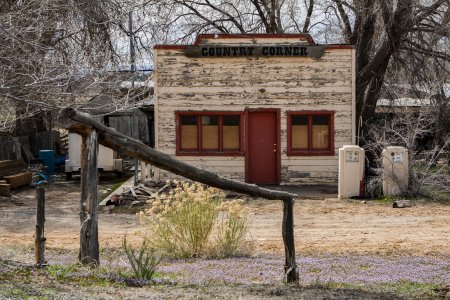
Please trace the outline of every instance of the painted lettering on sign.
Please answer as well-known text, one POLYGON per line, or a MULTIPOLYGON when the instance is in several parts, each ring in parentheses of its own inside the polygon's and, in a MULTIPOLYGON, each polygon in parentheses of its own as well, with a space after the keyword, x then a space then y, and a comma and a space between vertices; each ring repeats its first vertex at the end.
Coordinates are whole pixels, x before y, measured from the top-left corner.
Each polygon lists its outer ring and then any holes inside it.
POLYGON ((279 47, 281 46, 277 46, 275 47, 262 47, 262 52, 263 56, 308 56, 308 52, 306 47, 294 46, 285 46, 279 47))
POLYGON ((201 52, 202 56, 252 56, 253 54, 254 47, 201 47, 201 52))
POLYGON ((243 57, 257 57, 286 56, 290 57, 303 56, 318 58, 322 56, 324 52, 324 48, 321 46, 288 45, 267 46, 225 46, 190 46, 185 51, 186 56, 191 57, 243 57))

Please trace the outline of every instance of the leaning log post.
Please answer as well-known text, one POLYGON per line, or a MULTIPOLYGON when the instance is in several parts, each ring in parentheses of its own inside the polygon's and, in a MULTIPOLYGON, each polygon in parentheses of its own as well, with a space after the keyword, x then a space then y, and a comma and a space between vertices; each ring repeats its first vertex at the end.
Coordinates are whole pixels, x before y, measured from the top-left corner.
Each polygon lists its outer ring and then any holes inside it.
POLYGON ((285 271, 288 271, 286 275, 286 279, 288 283, 295 283, 297 279, 297 267, 295 261, 294 234, 293 233, 293 199, 296 195, 295 194, 262 188, 253 184, 249 184, 223 177, 209 171, 203 170, 176 159, 171 156, 156 150, 144 144, 142 141, 134 139, 119 132, 97 121, 88 114, 77 111, 69 107, 62 110, 59 116, 59 122, 62 127, 79 134, 83 136, 95 129, 98 133, 98 139, 99 143, 121 153, 145 162, 150 164, 158 168, 163 169, 192 180, 217 188, 272 200, 282 200, 284 204, 283 223, 283 227, 282 231, 285 249, 286 259, 285 271))
POLYGON ((90 130, 86 135, 82 135, 81 156, 81 191, 80 220, 81 224, 80 229, 80 244, 79 259, 82 264, 98 266, 99 262, 98 220, 98 199, 97 195, 98 183, 97 157, 98 153, 98 133, 94 130, 90 130))
POLYGON ((299 278, 296 264, 295 255, 294 231, 293 216, 293 198, 283 200, 283 213, 282 232, 285 250, 285 264, 284 268, 285 274, 285 279, 287 283, 297 283, 299 278))
POLYGON ((45 189, 39 186, 36 190, 36 212, 37 218, 35 232, 35 264, 40 267, 46 264, 45 255, 45 243, 46 239, 44 234, 45 212, 45 189))

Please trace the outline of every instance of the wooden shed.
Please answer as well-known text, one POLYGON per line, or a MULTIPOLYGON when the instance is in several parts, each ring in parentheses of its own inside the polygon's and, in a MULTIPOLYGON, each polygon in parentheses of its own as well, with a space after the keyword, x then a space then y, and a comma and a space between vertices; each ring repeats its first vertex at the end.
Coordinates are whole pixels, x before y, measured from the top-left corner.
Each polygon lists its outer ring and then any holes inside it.
POLYGON ((154 114, 153 95, 147 96, 148 98, 145 103, 137 107, 122 108, 115 105, 115 98, 110 95, 98 95, 93 98, 80 109, 82 111, 93 115, 100 121, 122 133, 139 140, 152 147, 154 146, 154 114))
POLYGON ((146 107, 126 109, 127 110, 113 112, 108 114, 104 116, 104 122, 110 127, 114 128, 118 131, 136 139, 140 140, 146 144, 152 147, 154 146, 154 131, 153 127, 154 125, 153 106, 146 106, 146 107))
MULTIPOLYGON (((252 34, 244 35, 222 34, 205 34, 198 36, 193 45, 155 45, 155 145, 157 149, 193 165, 236 179, 257 184, 324 183, 338 182, 338 149, 344 145, 355 144, 355 51, 351 45, 317 45, 309 34, 252 34)), ((170 178, 174 176, 164 171, 159 171, 159 178, 170 178)))

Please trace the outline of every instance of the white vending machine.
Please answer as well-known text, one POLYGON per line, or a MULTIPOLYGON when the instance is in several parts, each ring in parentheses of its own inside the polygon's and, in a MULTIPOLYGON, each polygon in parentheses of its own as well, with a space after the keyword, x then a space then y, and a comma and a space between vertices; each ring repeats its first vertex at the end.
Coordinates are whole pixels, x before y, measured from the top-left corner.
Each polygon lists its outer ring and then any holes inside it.
POLYGON ((382 169, 383 175, 382 179, 383 185, 383 194, 386 196, 393 196, 398 195, 407 190, 408 186, 409 171, 408 166, 409 166, 408 159, 408 152, 406 148, 398 146, 390 146, 383 150, 382 155, 382 169))
POLYGON ((363 188, 364 173, 365 151, 361 147, 354 145, 346 145, 339 149, 339 162, 338 195, 339 198, 348 198, 356 196, 362 196, 363 188))

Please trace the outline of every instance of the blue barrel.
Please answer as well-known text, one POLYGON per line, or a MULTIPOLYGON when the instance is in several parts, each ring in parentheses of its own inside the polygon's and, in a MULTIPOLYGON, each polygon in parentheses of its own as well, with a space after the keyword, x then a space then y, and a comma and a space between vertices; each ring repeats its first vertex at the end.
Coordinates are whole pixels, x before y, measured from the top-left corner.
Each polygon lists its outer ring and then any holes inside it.
POLYGON ((55 172, 55 151, 53 150, 40 150, 39 153, 39 159, 41 159, 42 160, 45 167, 45 171, 50 174, 54 174, 55 172))

